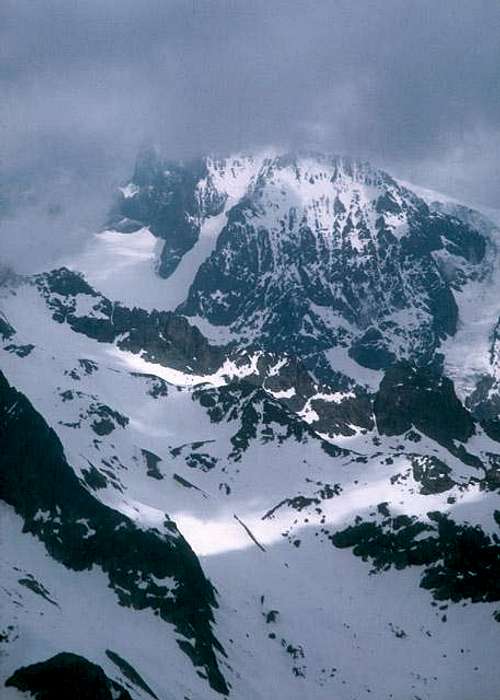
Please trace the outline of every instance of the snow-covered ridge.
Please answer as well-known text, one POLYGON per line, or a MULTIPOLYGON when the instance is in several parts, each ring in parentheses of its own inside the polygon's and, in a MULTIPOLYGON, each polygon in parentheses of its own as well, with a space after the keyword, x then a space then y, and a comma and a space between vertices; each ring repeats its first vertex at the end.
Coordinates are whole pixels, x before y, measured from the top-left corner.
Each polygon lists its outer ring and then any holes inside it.
POLYGON ((454 210, 457 215, 464 215, 466 211, 471 216, 478 218, 489 219, 492 224, 500 227, 500 209, 475 204, 471 202, 460 200, 438 191, 420 186, 410 182, 402 180, 398 180, 400 185, 413 192, 429 205, 442 206, 449 207, 450 213, 454 210))

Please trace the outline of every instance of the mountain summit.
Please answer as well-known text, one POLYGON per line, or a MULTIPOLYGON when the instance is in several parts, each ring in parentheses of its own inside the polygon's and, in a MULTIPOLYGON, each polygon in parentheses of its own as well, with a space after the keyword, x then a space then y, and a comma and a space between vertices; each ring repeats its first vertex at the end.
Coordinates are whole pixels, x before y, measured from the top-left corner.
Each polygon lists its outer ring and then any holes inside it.
POLYGON ((132 177, 116 194, 107 224, 78 259, 31 277, 6 275, 0 286, 0 494, 2 575, 1 684, 6 698, 35 697, 57 700, 72 687, 88 697, 133 699, 332 700, 414 698, 433 700, 495 696, 500 685, 496 648, 499 621, 500 349, 498 230, 487 215, 398 181, 365 163, 335 155, 265 153, 173 163, 148 150, 139 157, 132 177))
POLYGON ((347 356, 365 367, 379 370, 400 359, 429 362, 445 339, 456 334, 459 314, 456 297, 468 282, 484 278, 491 264, 491 241, 462 216, 436 209, 385 173, 362 162, 341 157, 310 154, 241 156, 220 160, 205 158, 189 164, 170 163, 149 152, 138 160, 133 179, 121 191, 111 223, 117 231, 147 229, 164 242, 157 271, 170 282, 165 289, 165 304, 169 304, 169 288, 176 287, 177 310, 198 323, 212 337, 236 341, 238 346, 293 353, 323 373, 336 368, 327 353, 333 348, 345 349, 347 356))

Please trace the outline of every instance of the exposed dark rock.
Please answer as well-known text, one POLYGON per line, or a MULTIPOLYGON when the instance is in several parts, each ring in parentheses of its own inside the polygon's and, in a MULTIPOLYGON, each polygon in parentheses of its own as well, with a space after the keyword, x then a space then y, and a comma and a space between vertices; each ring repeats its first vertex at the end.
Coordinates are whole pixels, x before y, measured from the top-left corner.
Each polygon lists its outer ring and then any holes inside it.
POLYGON ((0 313, 0 336, 5 340, 9 339, 15 334, 15 330, 5 318, 4 319, 0 313))
POLYGON ((401 362, 387 370, 382 380, 374 402, 374 411, 379 432, 388 435, 401 435, 413 427, 440 443, 449 447, 454 439, 465 443, 475 432, 474 419, 456 396, 452 381, 429 367, 416 367, 407 362, 401 362))
POLYGON ((355 524, 329 535, 332 542, 338 548, 352 548, 353 554, 373 563, 373 572, 387 571, 392 567, 403 569, 409 566, 424 567, 420 584, 422 588, 430 590, 435 599, 457 602, 468 599, 474 602, 491 602, 500 600, 500 538, 495 534, 489 536, 480 527, 456 523, 445 514, 435 512, 427 514, 431 522, 425 523, 405 515, 385 519, 381 522, 364 520, 359 516, 355 524))
POLYGON ((87 283, 82 274, 68 269, 64 267, 44 275, 40 275, 40 279, 46 278, 50 283, 50 291, 54 294, 60 295, 62 297, 73 297, 79 294, 82 294, 97 298, 100 295, 87 283))
POLYGON ((422 456, 413 456, 411 459, 413 467, 413 475, 415 480, 421 484, 420 494, 426 495, 445 492, 453 487, 456 484, 450 476, 452 470, 442 461, 432 455, 426 455, 422 456))
POLYGON ((396 356, 388 347, 388 341, 378 329, 371 327, 359 338, 354 341, 349 350, 349 355, 362 366, 375 370, 387 368, 397 360, 396 356))
POLYGON ((38 581, 30 574, 27 574, 25 577, 18 579, 18 583, 23 586, 27 588, 47 601, 53 605, 57 606, 57 603, 51 599, 49 591, 38 581))
MULTIPOLYGON (((146 311, 138 308, 130 309, 119 304, 114 304, 93 290, 91 295, 96 298, 94 309, 99 315, 76 316, 76 303, 74 295, 79 293, 90 294, 84 289, 91 288, 79 276, 64 267, 49 273, 35 276, 34 281, 40 290, 56 321, 68 323, 75 332, 81 333, 100 342, 112 343, 116 341, 119 348, 135 353, 143 352, 149 361, 170 366, 185 371, 188 366, 193 371, 209 372, 217 369, 225 359, 226 355, 222 348, 211 345, 196 327, 190 325, 186 319, 171 312, 146 311), (54 291, 61 288, 69 290, 64 298, 54 297, 54 291)), ((87 374, 90 367, 86 363, 82 367, 87 374)))
POLYGON ((108 678, 101 667, 76 654, 63 652, 45 661, 18 669, 4 684, 8 687, 14 687, 24 692, 28 692, 37 700, 65 700, 70 697, 76 700, 132 700, 128 691, 116 682, 108 678))
POLYGON ((163 475, 159 469, 158 464, 163 460, 151 451, 145 449, 141 449, 141 453, 143 457, 146 464, 147 472, 147 476, 160 480, 164 478, 163 475))
POLYGON ((124 416, 117 411, 112 409, 108 406, 94 402, 89 406, 88 416, 92 419, 90 424, 93 431, 97 434, 101 436, 110 434, 114 430, 117 425, 123 428, 127 425, 129 421, 128 417, 124 416))
POLYGON ((355 433, 353 426, 370 431, 374 427, 372 403, 371 396, 364 390, 356 387, 353 391, 354 396, 349 395, 338 401, 330 401, 323 399, 312 399, 309 404, 319 417, 313 424, 314 429, 320 433, 350 435, 355 433))
POLYGON ((27 356, 31 353, 35 346, 31 344, 22 345, 10 344, 4 347, 4 350, 11 353, 23 358, 27 356))
POLYGON ((96 490, 106 488, 107 484, 107 480, 95 466, 89 463, 91 469, 82 469, 82 474, 84 478, 85 482, 92 490, 96 490))
POLYGON ((137 377, 144 378, 149 386, 147 393, 155 399, 168 396, 168 386, 166 382, 162 379, 154 375, 139 373, 131 373, 137 377))
POLYGON ((193 391, 193 398, 206 408, 208 414, 213 422, 225 421, 229 423, 234 422, 237 429, 231 438, 233 449, 230 457, 236 461, 241 460, 241 454, 247 450, 252 440, 258 440, 265 443, 273 440, 281 444, 293 437, 297 442, 306 442, 309 438, 317 439, 327 455, 338 456, 349 452, 323 440, 304 422, 277 400, 272 398, 260 387, 242 380, 219 387, 202 387, 193 391))

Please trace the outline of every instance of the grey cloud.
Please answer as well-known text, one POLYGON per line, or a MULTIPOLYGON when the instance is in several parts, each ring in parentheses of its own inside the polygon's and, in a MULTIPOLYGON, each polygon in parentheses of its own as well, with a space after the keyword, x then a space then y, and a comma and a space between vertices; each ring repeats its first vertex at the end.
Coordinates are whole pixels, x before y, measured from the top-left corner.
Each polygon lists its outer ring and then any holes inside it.
POLYGON ((66 199, 76 189, 86 192, 87 210, 102 211, 101 194, 129 172, 137 149, 145 142, 157 142, 170 157, 250 149, 269 144, 292 148, 311 147, 362 156, 406 178, 417 177, 421 184, 452 190, 452 194, 495 207, 500 177, 493 150, 500 137, 500 97, 498 69, 500 62, 500 6, 496 0, 465 1, 353 0, 161 0, 130 1, 4 0, 1 23, 2 102, 0 106, 0 141, 4 183, 23 174, 36 189, 67 174, 66 199))

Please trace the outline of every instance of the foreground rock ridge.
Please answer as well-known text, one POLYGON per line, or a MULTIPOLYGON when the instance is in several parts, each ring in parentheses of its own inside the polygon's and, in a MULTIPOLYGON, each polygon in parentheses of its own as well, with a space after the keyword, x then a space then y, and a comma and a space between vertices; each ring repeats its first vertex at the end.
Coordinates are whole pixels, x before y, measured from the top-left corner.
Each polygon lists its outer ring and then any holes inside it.
POLYGON ((84 253, 36 276, 0 275, 0 453, 1 580, 0 683, 6 698, 33 697, 54 700, 61 697, 143 699, 331 700, 419 698, 423 700, 494 699, 500 690, 496 649, 500 618, 500 395, 498 226, 489 216, 443 196, 405 184, 366 163, 339 156, 269 152, 173 163, 152 149, 139 155, 133 176, 115 195, 105 230, 95 234, 84 253))

